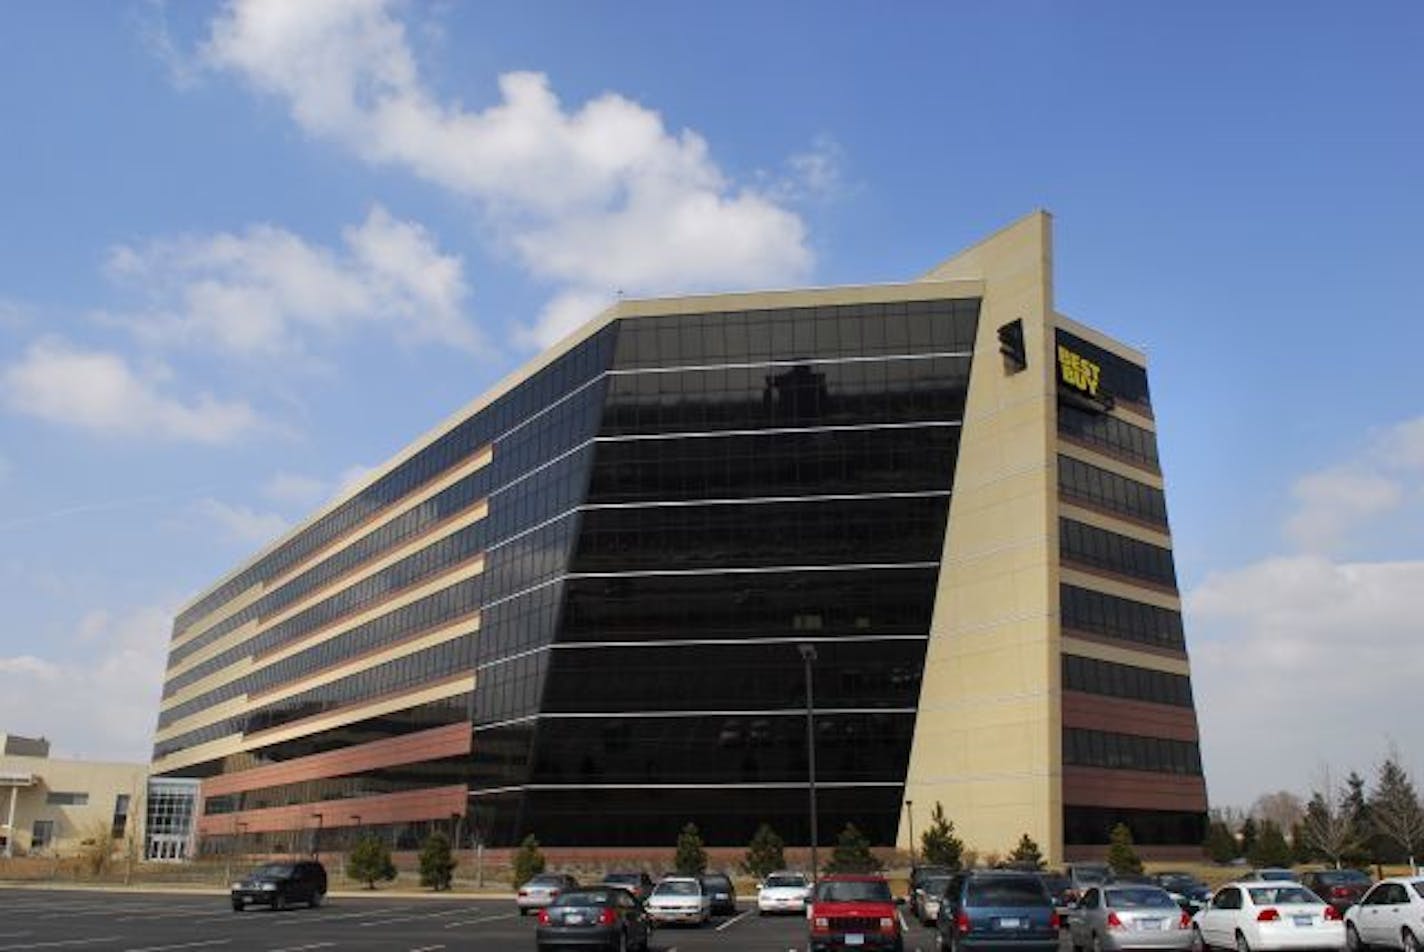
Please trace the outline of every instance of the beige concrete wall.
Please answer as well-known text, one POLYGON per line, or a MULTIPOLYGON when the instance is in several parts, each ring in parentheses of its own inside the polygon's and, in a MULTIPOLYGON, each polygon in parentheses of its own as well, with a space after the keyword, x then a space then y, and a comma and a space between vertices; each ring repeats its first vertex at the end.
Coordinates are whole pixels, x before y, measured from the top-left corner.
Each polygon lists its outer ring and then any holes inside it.
MULTIPOLYGON (((32 786, 17 788, 15 822, 15 853, 30 852, 34 821, 54 821, 54 841, 43 851, 47 854, 69 855, 78 851, 82 840, 110 831, 117 795, 124 794, 130 796, 128 830, 141 843, 148 766, 144 764, 90 762, 31 757, 0 756, 0 775, 31 774, 38 781, 32 786), (81 806, 49 805, 46 798, 53 792, 88 794, 88 803, 81 806)), ((0 828, 7 822, 11 789, 0 784, 0 828)))
MULTIPOLYGON (((984 295, 945 545, 906 786, 917 833, 926 829, 935 802, 941 802, 966 845, 983 853, 1007 853, 1025 832, 1035 839, 1052 862, 1061 859, 1061 748, 1056 570, 1057 561, 1054 376, 1052 354, 1052 253, 1050 216, 1037 211, 931 271, 928 280, 982 280, 984 295), (1028 369, 1006 374, 996 330, 1013 319, 1023 320, 1028 369)), ((909 846, 909 819, 902 813, 898 845, 909 846)))

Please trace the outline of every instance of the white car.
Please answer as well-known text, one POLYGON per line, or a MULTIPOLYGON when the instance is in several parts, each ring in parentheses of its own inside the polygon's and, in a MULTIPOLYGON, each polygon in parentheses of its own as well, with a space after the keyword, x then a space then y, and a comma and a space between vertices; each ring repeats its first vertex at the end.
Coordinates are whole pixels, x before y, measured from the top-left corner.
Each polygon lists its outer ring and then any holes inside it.
POLYGON ((1372 946, 1418 952, 1424 942, 1424 877, 1395 877, 1385 879, 1373 886, 1356 905, 1348 909, 1345 915, 1347 945, 1352 952, 1358 952, 1372 946))
POLYGON ((645 909, 656 924, 661 925, 679 923, 701 925, 711 920, 711 898, 698 879, 691 877, 666 877, 657 883, 645 904, 645 909))
POLYGON ((760 915, 775 913, 804 913, 811 891, 810 883, 804 874, 787 871, 779 871, 771 874, 759 886, 757 896, 757 907, 760 915))
POLYGON ((1238 952, 1274 952, 1278 950, 1340 949, 1345 943, 1345 929, 1339 913, 1299 883, 1274 881, 1244 881, 1230 883, 1218 889, 1209 902, 1193 919, 1192 944, 1197 952, 1212 948, 1234 949, 1238 952))

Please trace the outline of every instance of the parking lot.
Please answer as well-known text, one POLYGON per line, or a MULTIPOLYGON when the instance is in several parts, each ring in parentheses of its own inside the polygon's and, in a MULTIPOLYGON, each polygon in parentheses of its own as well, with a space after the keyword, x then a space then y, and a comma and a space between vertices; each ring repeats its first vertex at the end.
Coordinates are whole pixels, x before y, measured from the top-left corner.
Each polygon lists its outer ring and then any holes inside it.
MULTIPOLYGON (((512 900, 429 899, 395 895, 333 896, 318 910, 231 912, 226 896, 0 888, 0 952, 88 952, 187 952, 207 949, 236 952, 312 952, 319 950, 396 950, 400 952, 436 952, 440 950, 534 950, 535 918, 518 916, 512 900)), ((652 947, 659 952, 689 952, 717 949, 735 952, 805 950, 806 922, 798 917, 758 917, 749 897, 741 897, 739 916, 716 919, 710 927, 659 930, 652 947)), ((906 950, 933 950, 933 931, 915 926, 907 934, 906 950)))

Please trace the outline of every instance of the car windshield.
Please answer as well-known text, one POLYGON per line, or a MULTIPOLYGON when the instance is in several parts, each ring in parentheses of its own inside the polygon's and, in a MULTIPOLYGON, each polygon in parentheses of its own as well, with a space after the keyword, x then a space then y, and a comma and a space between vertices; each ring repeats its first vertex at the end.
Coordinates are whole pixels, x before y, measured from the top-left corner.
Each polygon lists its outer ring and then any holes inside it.
POLYGON ((805 888, 807 883, 804 877, 798 875, 794 876, 785 875, 779 876, 774 875, 767 878, 765 882, 765 888, 805 888))
POLYGON ((719 875, 706 875, 702 880, 705 885, 710 887, 722 889, 730 888, 731 883, 727 877, 719 875))
POLYGON ((1105 891, 1108 906, 1117 909, 1155 909, 1176 908, 1176 904, 1166 892, 1158 888, 1145 887, 1128 889, 1110 889, 1105 891))
POLYGON ((1035 877, 996 877, 970 881, 967 893, 967 904, 976 907, 1033 907, 1048 906, 1052 904, 1041 882, 1035 877))
POLYGON ((1294 879, 1294 875, 1291 871, 1282 869, 1267 869, 1256 872, 1256 878, 1265 881, 1290 881, 1294 879))
POLYGON ((1353 884, 1368 885, 1371 879, 1359 870, 1339 870, 1337 871, 1324 871, 1317 874, 1319 881, 1326 885, 1353 884))
POLYGON ((1107 879, 1107 871, 1104 869, 1092 868, 1081 868, 1074 871, 1074 878, 1081 883, 1094 884, 1099 884, 1104 883, 1107 879))
POLYGON ((1424 882, 1416 881, 1411 884, 1415 892, 1422 898, 1424 898, 1424 882))
POLYGON ((615 873, 610 873, 604 877, 604 881, 610 883, 631 883, 635 884, 641 882, 641 877, 637 874, 615 873))
POLYGON ((1041 880, 1047 889, 1055 892, 1062 891, 1071 887, 1071 882, 1067 877, 1054 875, 1045 875, 1040 877, 1041 880))
POLYGON ((820 883, 816 891, 816 902, 892 902, 891 895, 888 883, 881 881, 832 881, 820 883))
POLYGON ((655 888, 653 894, 657 896, 697 896, 700 891, 697 883, 685 881, 661 882, 655 888))
POLYGON ((926 894, 933 896, 938 896, 942 894, 950 881, 951 877, 945 876, 936 876, 928 878, 924 882, 922 888, 926 894))
POLYGON ((1164 887, 1172 889, 1193 889, 1200 888, 1198 881, 1193 877, 1187 874, 1162 874, 1157 878, 1164 887))
POLYGON ((281 878, 290 877, 294 872, 294 867, 291 865, 277 864, 269 864, 258 868, 253 875, 257 877, 268 878, 281 878))
POLYGON ((547 875, 540 875, 533 878, 529 881, 528 885, 537 886, 558 886, 562 885, 564 881, 561 876, 547 875))
POLYGON ((1320 905, 1320 898, 1302 887, 1294 886, 1282 886, 1280 887, 1264 887, 1252 888, 1248 890, 1251 900, 1256 906, 1279 905, 1294 905, 1299 904, 1320 905))
POLYGON ((553 902, 553 907, 599 907, 611 905, 613 900, 609 891, 603 890, 594 890, 590 891, 578 891, 565 893, 553 902))

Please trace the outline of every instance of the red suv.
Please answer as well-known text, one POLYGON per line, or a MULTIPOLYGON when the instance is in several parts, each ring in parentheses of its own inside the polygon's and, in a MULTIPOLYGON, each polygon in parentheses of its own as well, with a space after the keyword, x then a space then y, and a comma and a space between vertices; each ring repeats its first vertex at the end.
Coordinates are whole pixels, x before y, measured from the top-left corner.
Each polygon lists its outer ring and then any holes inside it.
POLYGON ((825 877, 816 885, 808 912, 809 928, 809 947, 812 952, 829 952, 846 948, 903 951, 903 937, 900 918, 887 881, 883 877, 864 875, 831 875, 825 877))

